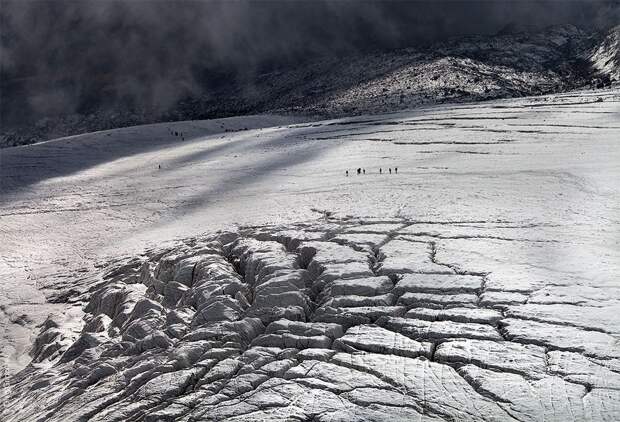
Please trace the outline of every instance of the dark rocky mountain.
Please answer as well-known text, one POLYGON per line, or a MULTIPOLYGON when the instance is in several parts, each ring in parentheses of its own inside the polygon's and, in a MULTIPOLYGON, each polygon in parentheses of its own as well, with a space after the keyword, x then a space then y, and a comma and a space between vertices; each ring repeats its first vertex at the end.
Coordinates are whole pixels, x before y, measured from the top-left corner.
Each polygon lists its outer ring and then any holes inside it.
MULTIPOLYGON (((363 53, 341 57, 313 58, 307 62, 275 68, 248 78, 230 78, 222 71, 205 71, 200 86, 188 91, 181 99, 166 107, 144 106, 131 99, 107 103, 104 98, 113 96, 132 82, 115 79, 106 80, 105 72, 100 73, 96 91, 80 93, 81 105, 77 110, 69 110, 24 123, 15 118, 24 102, 41 101, 54 97, 51 92, 41 92, 38 98, 26 98, 26 86, 38 83, 28 78, 3 80, 3 119, 0 147, 28 144, 59 137, 119 127, 164 121, 203 119, 237 115, 274 112, 318 115, 324 117, 384 112, 449 101, 477 101, 566 91, 577 88, 605 86, 620 79, 619 52, 619 26, 606 33, 588 31, 572 25, 561 25, 535 33, 521 32, 519 27, 508 26, 494 36, 471 36, 454 38, 425 47, 363 53)), ((48 89, 62 91, 61 85, 48 89)))

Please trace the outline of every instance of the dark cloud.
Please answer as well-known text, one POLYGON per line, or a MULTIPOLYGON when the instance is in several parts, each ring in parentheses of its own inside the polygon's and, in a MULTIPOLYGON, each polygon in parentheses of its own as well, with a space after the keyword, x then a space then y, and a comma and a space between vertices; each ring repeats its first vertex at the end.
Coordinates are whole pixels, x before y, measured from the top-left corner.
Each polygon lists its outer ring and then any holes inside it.
POLYGON ((1 78, 3 95, 2 116, 5 122, 28 114, 41 117, 60 112, 84 112, 93 107, 114 107, 117 103, 163 109, 189 92, 208 92, 215 85, 249 79, 269 69, 301 63, 319 55, 344 55, 358 52, 422 45, 449 37, 467 34, 493 34, 510 24, 528 30, 564 23, 603 29, 619 22, 618 1, 399 1, 257 1, 65 0, 47 1, 1 0, 0 44, 1 78))

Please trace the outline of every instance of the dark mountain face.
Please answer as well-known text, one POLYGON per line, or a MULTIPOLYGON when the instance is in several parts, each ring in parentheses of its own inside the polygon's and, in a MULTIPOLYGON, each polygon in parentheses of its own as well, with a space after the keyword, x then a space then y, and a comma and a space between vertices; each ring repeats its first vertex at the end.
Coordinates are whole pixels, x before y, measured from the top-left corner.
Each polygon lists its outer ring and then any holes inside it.
MULTIPOLYGON (((335 63, 344 57, 371 56, 409 47, 423 54, 425 48, 446 40, 476 34, 484 36, 532 33, 552 24, 572 24, 586 28, 592 33, 618 21, 618 2, 506 1, 422 1, 418 2, 290 1, 254 2, 195 1, 176 2, 155 0, 146 2, 77 0, 29 1, 3 0, 0 12, 1 72, 0 82, 2 130, 24 139, 20 143, 73 133, 77 131, 168 119, 205 118, 283 108, 304 108, 295 98, 307 98, 307 80, 294 79, 304 67, 314 71, 302 77, 324 79, 325 63, 335 63)), ((311 97, 341 84, 327 83, 309 88, 311 97)), ((359 74, 349 82, 358 83, 378 75, 376 71, 368 75, 359 74)))

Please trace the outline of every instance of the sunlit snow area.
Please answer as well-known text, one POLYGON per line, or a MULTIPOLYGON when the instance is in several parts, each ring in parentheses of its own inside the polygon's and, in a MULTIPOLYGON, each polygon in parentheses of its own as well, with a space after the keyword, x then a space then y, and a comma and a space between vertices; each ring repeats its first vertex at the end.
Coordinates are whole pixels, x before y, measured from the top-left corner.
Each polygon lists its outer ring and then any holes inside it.
POLYGON ((408 420, 517 420, 522 421, 619 420, 620 412, 620 91, 615 88, 467 104, 448 104, 395 113, 318 121, 311 117, 261 116, 155 124, 98 132, 3 150, 0 155, 0 341, 5 377, 0 419, 8 421, 117 420, 408 420))

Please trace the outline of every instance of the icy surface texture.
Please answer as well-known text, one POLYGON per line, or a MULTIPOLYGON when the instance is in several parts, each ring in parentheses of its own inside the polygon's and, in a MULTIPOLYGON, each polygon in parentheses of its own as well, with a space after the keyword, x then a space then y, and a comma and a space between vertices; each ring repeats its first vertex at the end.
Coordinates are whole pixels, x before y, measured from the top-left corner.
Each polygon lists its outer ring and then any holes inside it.
POLYGON ((493 272, 471 271, 444 263, 434 240, 411 234, 417 224, 406 219, 374 221, 328 218, 307 224, 247 228, 201 236, 112 265, 105 271, 102 282, 88 292, 81 332, 69 341, 53 320, 43 325, 33 348, 34 363, 13 378, 3 391, 1 419, 5 421, 66 420, 117 421, 222 421, 312 420, 317 421, 556 421, 579 420, 614 421, 620 419, 620 347, 618 343, 620 306, 613 296, 595 306, 586 300, 592 291, 556 287, 550 279, 547 286, 508 291, 493 272))

